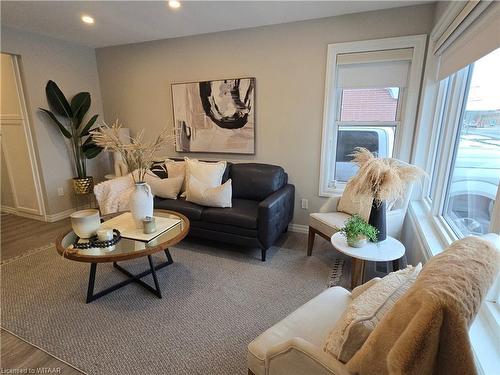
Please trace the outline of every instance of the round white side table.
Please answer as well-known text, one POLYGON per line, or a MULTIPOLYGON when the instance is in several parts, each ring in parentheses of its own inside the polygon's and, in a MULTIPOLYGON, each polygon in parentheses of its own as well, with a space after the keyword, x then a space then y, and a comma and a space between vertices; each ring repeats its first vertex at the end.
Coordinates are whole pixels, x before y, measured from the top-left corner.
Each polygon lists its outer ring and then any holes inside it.
POLYGON ((369 242, 361 248, 350 247, 347 243, 345 236, 341 233, 335 233, 331 238, 331 242, 334 248, 342 253, 351 257, 353 261, 351 284, 351 290, 363 283, 363 278, 366 261, 383 262, 393 261, 393 268, 397 268, 398 266, 397 260, 404 256, 405 252, 405 247, 401 242, 394 238, 389 236, 383 241, 377 243, 369 242))

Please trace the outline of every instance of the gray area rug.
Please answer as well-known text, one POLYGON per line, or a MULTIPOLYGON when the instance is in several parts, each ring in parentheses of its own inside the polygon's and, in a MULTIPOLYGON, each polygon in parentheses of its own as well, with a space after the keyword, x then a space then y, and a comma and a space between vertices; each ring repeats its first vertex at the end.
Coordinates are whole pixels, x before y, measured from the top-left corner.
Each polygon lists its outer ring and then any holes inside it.
MULTIPOLYGON (((249 342, 266 329, 324 290, 335 260, 340 255, 328 246, 326 250, 316 247, 312 257, 306 257, 305 236, 289 232, 277 246, 269 250, 267 263, 259 261, 260 251, 234 249, 230 246, 190 240, 170 249, 175 263, 159 271, 159 277, 164 299, 159 299, 139 286, 131 284, 89 304, 84 303, 90 265, 61 259, 53 247, 6 263, 1 267, 2 327, 82 370, 90 374, 246 374, 246 349, 249 342)), ((108 264, 100 264, 97 270, 96 291, 122 280, 124 276, 108 264)), ((119 263, 135 272, 147 268, 147 259, 119 263)), ((150 277, 142 280, 153 283, 150 277)), ((163 261, 158 254, 156 262, 163 261)))

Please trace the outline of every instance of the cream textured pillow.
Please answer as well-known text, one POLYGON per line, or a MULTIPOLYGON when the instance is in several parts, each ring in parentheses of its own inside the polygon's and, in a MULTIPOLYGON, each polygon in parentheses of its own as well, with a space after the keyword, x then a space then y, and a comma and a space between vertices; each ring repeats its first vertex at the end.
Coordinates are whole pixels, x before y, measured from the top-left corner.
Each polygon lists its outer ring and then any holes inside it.
POLYGON ((179 177, 174 177, 162 179, 152 179, 148 181, 149 186, 150 185, 152 193, 156 196, 163 198, 172 199, 176 199, 180 191, 183 184, 184 178, 183 176, 177 176, 179 177))
POLYGON ((182 176, 183 178, 183 182, 181 190, 184 192, 185 190, 185 186, 186 166, 186 162, 184 161, 175 161, 170 159, 166 159, 164 163, 167 170, 167 174, 169 178, 182 176))
POLYGON ((230 179, 223 184, 215 187, 212 187, 202 182, 193 176, 191 176, 189 180, 189 188, 187 192, 186 200, 201 205, 211 207, 222 207, 220 208, 232 207, 232 184, 230 179))
POLYGON ((351 182, 348 182, 340 199, 337 207, 337 211, 343 212, 352 215, 357 214, 367 221, 368 221, 370 213, 373 200, 373 197, 366 195, 360 195, 354 194, 351 182))
POLYGON ((192 176, 208 187, 206 188, 213 188, 221 185, 222 181, 222 178, 226 168, 226 161, 214 162, 202 162, 195 159, 190 159, 186 157, 185 159, 186 163, 186 196, 189 195, 189 190, 190 180, 192 176))
POLYGON ((332 355, 340 361, 344 363, 348 362, 364 343, 377 324, 392 307, 401 296, 409 289, 416 279, 422 267, 420 263, 417 267, 409 266, 405 269, 390 273, 379 281, 354 298, 342 316, 337 322, 325 341, 323 350, 332 355))

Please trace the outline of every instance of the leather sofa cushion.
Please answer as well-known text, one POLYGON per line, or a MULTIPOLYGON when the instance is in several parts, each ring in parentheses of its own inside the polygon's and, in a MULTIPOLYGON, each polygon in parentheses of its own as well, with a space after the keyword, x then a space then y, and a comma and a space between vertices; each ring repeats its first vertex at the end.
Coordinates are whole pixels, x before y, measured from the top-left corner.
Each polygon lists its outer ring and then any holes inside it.
POLYGON ((282 167, 272 165, 255 163, 240 163, 231 165, 230 172, 230 178, 232 179, 233 191, 233 198, 249 199, 259 201, 263 200, 270 195, 284 186, 287 182, 287 176, 282 167))
POLYGON ((258 234, 257 229, 253 229, 217 223, 213 223, 204 221, 192 221, 190 229, 195 228, 201 228, 205 230, 209 230, 218 233, 213 237, 220 240, 227 236, 227 234, 235 234, 239 236, 247 237, 252 238, 257 238, 258 234))
POLYGON ((168 199, 163 199, 156 197, 154 199, 154 209, 162 209, 180 212, 180 213, 184 215, 190 220, 201 220, 202 213, 204 208, 198 205, 187 201, 183 199, 174 199, 176 200, 168 199))
POLYGON ((207 222, 223 224, 252 229, 258 228, 257 227, 258 206, 259 202, 253 200, 239 199, 232 199, 232 208, 215 208, 209 207, 204 209, 202 215, 202 220, 207 222))

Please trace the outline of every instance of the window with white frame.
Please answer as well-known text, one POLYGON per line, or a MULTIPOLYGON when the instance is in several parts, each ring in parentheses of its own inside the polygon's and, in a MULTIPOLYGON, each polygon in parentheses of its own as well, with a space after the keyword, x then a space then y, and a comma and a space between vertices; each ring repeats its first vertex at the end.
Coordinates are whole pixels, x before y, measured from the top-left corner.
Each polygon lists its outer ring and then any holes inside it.
POLYGON ((500 82, 500 49, 497 49, 464 69, 443 80, 440 84, 448 88, 447 96, 443 97, 445 114, 440 125, 441 129, 438 143, 441 147, 436 154, 436 161, 430 188, 430 195, 434 212, 449 229, 453 239, 469 235, 479 235, 491 232, 500 233, 500 203, 498 198, 500 191, 500 99, 498 93, 500 82))
MULTIPOLYGON (((439 127, 438 145, 434 155, 435 160, 427 199, 430 205, 435 222, 450 240, 461 238, 470 235, 482 235, 490 232, 500 234, 500 98, 498 94, 500 86, 500 48, 459 71, 440 81, 440 90, 443 94, 438 96, 438 104, 443 112, 435 125, 439 127)), ((500 332, 500 280, 497 280, 486 298, 484 309, 485 316, 496 333, 500 332)))
POLYGON ((411 36, 407 37, 334 44, 328 46, 328 55, 320 177, 320 196, 330 196, 342 190, 346 182, 357 172, 357 167, 351 162, 352 154, 356 147, 364 147, 382 157, 397 157, 405 161, 409 160, 414 128, 426 36, 411 36))

